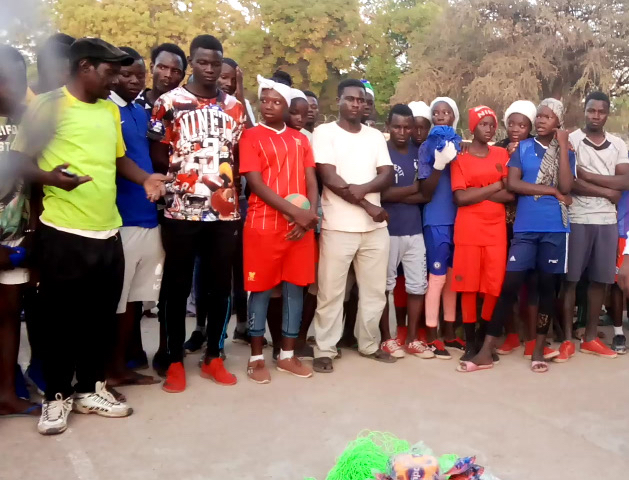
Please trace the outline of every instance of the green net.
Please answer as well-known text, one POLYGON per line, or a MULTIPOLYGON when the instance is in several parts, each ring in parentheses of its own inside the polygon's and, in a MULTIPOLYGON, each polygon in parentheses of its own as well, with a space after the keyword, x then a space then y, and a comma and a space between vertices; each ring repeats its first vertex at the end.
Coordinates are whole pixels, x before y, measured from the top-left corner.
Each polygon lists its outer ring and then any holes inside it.
POLYGON ((327 475, 326 480, 363 480, 374 478, 375 473, 386 472, 389 460, 392 456, 409 451, 410 447, 409 442, 399 439, 391 433, 370 431, 359 434, 358 438, 351 442, 345 449, 338 459, 336 464, 327 475))

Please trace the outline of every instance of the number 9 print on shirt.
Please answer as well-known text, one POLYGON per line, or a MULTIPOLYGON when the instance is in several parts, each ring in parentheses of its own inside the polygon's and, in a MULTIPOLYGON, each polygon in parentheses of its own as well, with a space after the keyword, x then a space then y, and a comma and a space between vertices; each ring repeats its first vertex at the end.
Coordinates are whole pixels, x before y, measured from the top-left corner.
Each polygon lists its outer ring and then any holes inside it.
POLYGON ((196 96, 184 88, 179 87, 161 96, 155 103, 148 135, 153 140, 157 140, 170 146, 169 173, 175 176, 175 180, 167 186, 165 214, 167 218, 198 221, 239 220, 238 195, 234 185, 234 166, 233 149, 239 138, 244 124, 244 107, 235 98, 220 92, 218 97, 210 99, 196 96))

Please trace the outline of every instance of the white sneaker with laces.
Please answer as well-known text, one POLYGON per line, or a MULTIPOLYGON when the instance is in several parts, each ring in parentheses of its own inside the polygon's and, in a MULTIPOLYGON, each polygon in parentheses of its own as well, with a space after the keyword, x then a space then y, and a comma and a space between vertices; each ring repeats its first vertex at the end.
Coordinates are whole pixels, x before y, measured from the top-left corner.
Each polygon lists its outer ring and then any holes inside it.
POLYGON ((106 417, 125 417, 131 415, 133 411, 131 407, 124 403, 118 401, 111 392, 106 389, 106 382, 96 382, 95 392, 91 393, 79 393, 75 394, 73 409, 75 412, 87 414, 95 414, 106 417))
POLYGON ((403 349, 399 344, 396 339, 390 339, 381 343, 381 349, 385 352, 396 358, 405 358, 405 353, 403 349))
POLYGON ((64 400, 60 392, 55 395, 55 400, 49 401, 44 401, 42 404, 42 413, 38 425, 38 432, 43 435, 51 435, 63 433, 67 428, 67 419, 69 414, 72 409, 73 402, 73 398, 69 397, 64 400))

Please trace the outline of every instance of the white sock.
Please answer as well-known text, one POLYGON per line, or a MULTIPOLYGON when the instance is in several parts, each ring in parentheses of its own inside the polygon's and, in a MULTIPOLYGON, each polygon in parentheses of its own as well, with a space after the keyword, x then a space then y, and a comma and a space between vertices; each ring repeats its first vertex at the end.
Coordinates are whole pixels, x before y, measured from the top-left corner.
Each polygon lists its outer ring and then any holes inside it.
POLYGON ((199 331, 200 332, 205 336, 205 328, 197 325, 195 328, 195 331, 199 331))
POLYGON ((294 352, 293 350, 289 351, 280 350, 280 357, 279 355, 280 360, 283 360, 292 358, 294 356, 294 352))
POLYGON ((614 335, 624 336, 623 328, 622 326, 618 327, 614 326, 614 335))
POLYGON ((264 360, 264 355, 255 355, 250 357, 250 362, 254 362, 260 360, 264 360))

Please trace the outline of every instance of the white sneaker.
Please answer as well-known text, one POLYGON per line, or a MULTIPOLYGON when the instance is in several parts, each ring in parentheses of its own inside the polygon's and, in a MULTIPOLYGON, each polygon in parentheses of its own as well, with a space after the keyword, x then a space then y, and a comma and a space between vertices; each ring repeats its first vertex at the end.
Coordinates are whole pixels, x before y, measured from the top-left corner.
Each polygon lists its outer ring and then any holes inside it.
POLYGON ((131 407, 124 403, 118 401, 111 392, 106 389, 106 382, 96 382, 95 392, 91 393, 79 393, 75 394, 73 408, 75 412, 87 414, 97 414, 106 417, 125 417, 131 415, 133 411, 131 407))
POLYGON ((69 414, 72 409, 73 401, 72 396, 64 399, 60 393, 57 393, 54 401, 44 401, 42 404, 42 413, 38 425, 38 430, 41 435, 48 435, 59 434, 63 432, 67 429, 67 419, 69 414))
POLYGON ((395 339, 391 339, 381 343, 381 349, 385 352, 396 358, 405 358, 405 353, 403 349, 395 339))

